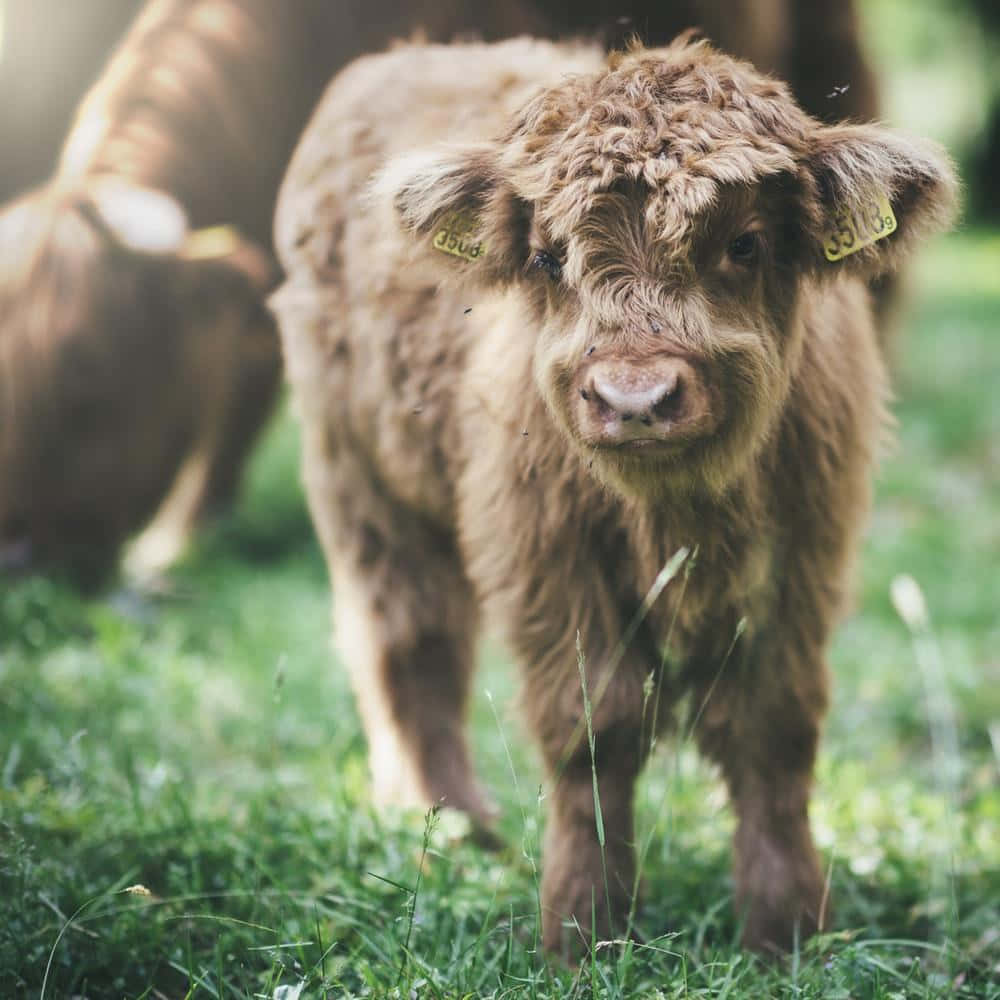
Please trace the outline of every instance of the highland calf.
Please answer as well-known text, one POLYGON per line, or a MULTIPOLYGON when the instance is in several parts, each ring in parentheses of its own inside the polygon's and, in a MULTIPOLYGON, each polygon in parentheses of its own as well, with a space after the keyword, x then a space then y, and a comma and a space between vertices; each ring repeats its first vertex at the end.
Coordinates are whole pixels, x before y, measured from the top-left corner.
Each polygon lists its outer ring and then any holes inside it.
POLYGON ((827 705, 826 647, 847 590, 850 564, 868 503, 870 472, 883 424, 885 384, 865 281, 950 220, 955 197, 951 168, 939 149, 871 125, 822 125, 799 110, 784 85, 705 45, 682 39, 668 47, 605 57, 595 48, 519 40, 495 46, 407 47, 356 62, 332 83, 300 143, 280 196, 275 233, 288 280, 273 298, 304 433, 304 477, 333 580, 335 627, 366 725, 376 797, 386 802, 444 803, 488 823, 492 808, 474 778, 462 729, 479 614, 501 627, 523 667, 526 711, 551 780, 542 888, 544 939, 550 949, 571 950, 579 929, 604 935, 622 930, 635 887, 633 786, 654 737, 686 697, 698 746, 721 767, 738 821, 734 842, 736 898, 748 947, 780 950, 822 922, 823 876, 809 830, 808 799, 821 720, 827 705), (581 668, 592 705, 593 761, 586 734, 581 668), (686 552, 688 565, 670 586, 659 571, 686 552), (596 833, 592 761, 596 771, 606 843, 596 833))
POLYGON ((336 635, 354 684, 369 741, 375 796, 387 802, 444 803, 488 823, 492 808, 474 778, 462 729, 479 614, 501 627, 523 668, 526 715, 540 744, 551 784, 541 883, 545 944, 570 951, 578 934, 621 932, 636 887, 632 790, 653 738, 686 699, 697 744, 721 768, 738 821, 734 842, 735 888, 748 947, 779 950, 823 921, 823 874, 809 831, 808 802, 820 724, 827 704, 826 647, 844 599, 883 421, 885 386, 865 278, 892 265, 952 214, 954 183, 948 161, 937 148, 870 125, 822 125, 799 110, 784 85, 703 44, 682 39, 666 48, 605 56, 594 48, 520 40, 493 46, 407 47, 356 62, 331 84, 297 150, 279 198, 276 234, 288 281, 273 298, 304 433, 304 478, 332 577, 336 635), (588 747, 581 670, 592 706, 593 751, 588 747), (597 836, 592 762, 606 839, 597 836), (666 587, 667 573, 687 552, 685 571, 666 587))

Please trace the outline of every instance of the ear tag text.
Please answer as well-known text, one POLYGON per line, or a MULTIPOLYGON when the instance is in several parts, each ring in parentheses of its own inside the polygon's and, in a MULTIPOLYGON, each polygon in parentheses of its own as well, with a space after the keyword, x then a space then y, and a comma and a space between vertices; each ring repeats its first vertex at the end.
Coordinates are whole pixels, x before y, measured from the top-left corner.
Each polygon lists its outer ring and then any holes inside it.
POLYGON ((467 209, 460 209, 443 215, 435 231, 432 242, 433 247, 441 252, 473 261, 477 260, 485 254, 486 248, 483 242, 474 238, 476 219, 472 212, 467 209))
POLYGON ((834 229, 825 236, 823 244, 824 254, 829 261, 836 261, 856 252, 889 235, 897 229, 897 222, 886 194, 880 193, 866 201, 853 212, 842 211, 837 213, 834 220, 834 229))

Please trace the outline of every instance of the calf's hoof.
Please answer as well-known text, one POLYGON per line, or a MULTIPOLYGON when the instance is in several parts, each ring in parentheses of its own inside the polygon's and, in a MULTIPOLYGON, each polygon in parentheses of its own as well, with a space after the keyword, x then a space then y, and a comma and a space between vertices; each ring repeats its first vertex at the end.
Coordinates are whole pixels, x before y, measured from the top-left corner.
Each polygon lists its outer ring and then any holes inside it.
POLYGON ((595 842, 593 848, 567 852, 554 860, 546 857, 543 866, 542 902, 543 945, 546 951, 572 964, 585 957, 596 944, 621 937, 626 932, 631 901, 631 863, 615 866, 609 856, 602 865, 599 847, 595 842))
POLYGON ((819 871, 810 864, 804 864, 798 873, 800 877, 781 886, 772 883, 771 891, 752 897, 744 896, 742 906, 737 902, 745 917, 742 941, 744 947, 764 955, 784 955, 797 949, 799 945, 829 923, 829 915, 825 887, 819 871))

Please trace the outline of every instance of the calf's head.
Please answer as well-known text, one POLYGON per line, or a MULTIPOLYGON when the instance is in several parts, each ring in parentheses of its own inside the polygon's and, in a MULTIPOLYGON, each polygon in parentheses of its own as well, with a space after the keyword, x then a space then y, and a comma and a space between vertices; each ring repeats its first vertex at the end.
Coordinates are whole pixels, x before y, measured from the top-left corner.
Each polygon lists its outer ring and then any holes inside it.
POLYGON ((523 335, 532 344, 534 377, 553 419, 602 480, 626 495, 647 496, 666 489, 723 491, 756 455, 782 411, 802 348, 802 306, 826 282, 852 275, 863 278, 889 268, 921 235, 946 223, 954 207, 954 183, 946 156, 929 144, 911 141, 874 125, 821 125, 798 108, 785 86, 699 42, 682 39, 667 48, 617 54, 598 75, 572 77, 532 98, 494 142, 417 152, 389 164, 374 184, 375 196, 390 200, 402 228, 420 239, 419 247, 462 280, 513 288, 523 335))

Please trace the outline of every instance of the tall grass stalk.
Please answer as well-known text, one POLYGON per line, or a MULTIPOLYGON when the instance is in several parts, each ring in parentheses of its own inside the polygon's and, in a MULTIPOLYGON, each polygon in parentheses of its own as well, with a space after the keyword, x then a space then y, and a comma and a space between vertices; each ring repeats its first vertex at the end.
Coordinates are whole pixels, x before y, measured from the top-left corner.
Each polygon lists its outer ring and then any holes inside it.
POLYGON ((433 832, 437 824, 440 812, 440 807, 434 804, 427 812, 425 816, 421 848, 415 883, 410 895, 405 937, 402 949, 403 953, 395 985, 399 987, 410 959, 410 947, 417 906, 423 873, 433 832))
POLYGON ((83 913, 98 901, 118 895, 125 894, 149 897, 152 895, 149 889, 142 885, 137 884, 116 889, 111 888, 85 901, 63 924, 50 950, 46 964, 38 1000, 44 1000, 53 960, 60 942, 66 933, 83 913))
MULTIPOLYGON (((613 916, 611 912, 610 891, 607 868, 606 849, 606 838, 601 805, 596 763, 595 741, 592 720, 592 708, 587 685, 586 676, 585 659, 579 632, 577 632, 576 641, 577 662, 580 677, 590 760, 596 831, 601 853, 602 869, 609 927, 612 926, 613 916)), ((592 929, 596 924, 596 913, 592 913, 592 929)), ((593 941, 591 954, 594 955, 593 941)))
MULTIPOLYGON (((536 916, 533 945, 533 950, 537 952, 539 944, 539 936, 541 924, 541 899, 539 870, 529 833, 529 825, 517 773, 508 743, 491 691, 486 690, 485 694, 490 706, 504 750, 522 820, 522 855, 530 865, 535 894, 536 916)), ((536 799, 536 805, 540 806, 542 796, 540 788, 536 799)))
POLYGON ((946 899, 946 935, 949 940, 956 939, 959 920, 955 881, 956 834, 954 820, 959 813, 959 783, 962 765, 956 709, 949 690, 941 651, 933 631, 923 592, 914 577, 903 574, 894 578, 889 589, 893 605, 909 632, 924 691, 935 784, 946 806, 944 816, 938 819, 935 839, 936 855, 929 888, 928 917, 933 920, 935 899, 946 899))
MULTIPOLYGON (((657 575, 648 591, 639 608, 620 638, 599 677, 591 700, 594 710, 599 708, 615 676, 624 656, 649 612, 666 587, 673 579, 690 554, 690 549, 682 546, 668 561, 657 575)), ((568 760, 579 743, 587 724, 587 719, 581 717, 564 746, 562 756, 564 762, 568 760)))
MULTIPOLYGON (((690 742, 695 728, 717 684, 728 664, 737 642, 745 630, 747 622, 744 617, 738 622, 732 639, 705 696, 677 741, 677 752, 674 757, 674 780, 677 778, 680 761, 680 750, 690 742)), ((634 923, 642 872, 652 844, 652 839, 664 813, 671 788, 667 784, 657 805, 655 814, 647 832, 641 839, 637 852, 636 871, 627 926, 630 935, 634 923)), ((651 753, 655 743, 651 741, 650 748, 651 753)))

